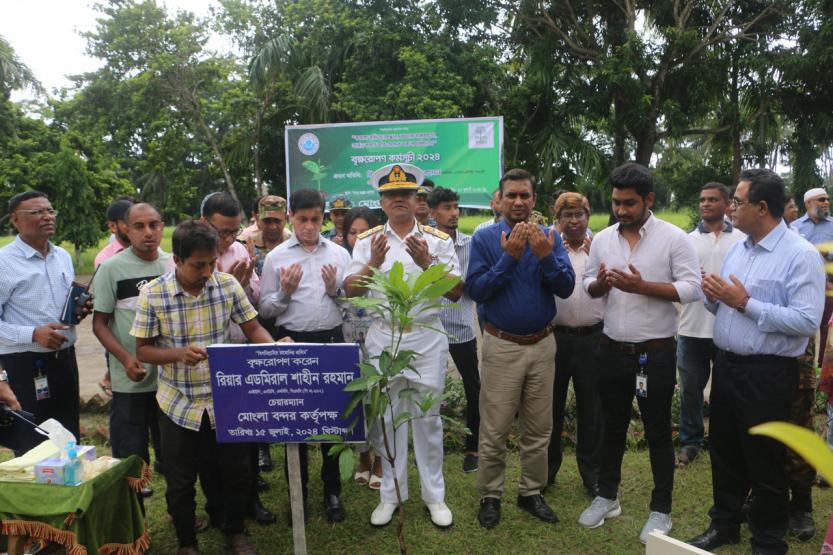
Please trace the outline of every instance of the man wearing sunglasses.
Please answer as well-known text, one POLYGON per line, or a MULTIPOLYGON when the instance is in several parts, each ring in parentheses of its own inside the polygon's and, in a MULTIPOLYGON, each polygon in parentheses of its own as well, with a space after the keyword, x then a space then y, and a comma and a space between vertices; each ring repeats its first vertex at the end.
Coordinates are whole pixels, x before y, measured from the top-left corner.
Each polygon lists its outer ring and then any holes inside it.
POLYGON ((74 346, 77 336, 74 326, 61 323, 63 309, 75 276, 70 254, 50 241, 56 230, 57 214, 44 192, 28 191, 11 197, 8 204, 9 218, 19 234, 13 242, 0 250, 0 362, 8 374, 8 381, 23 409, 34 414, 35 422, 40 423, 50 418, 56 419, 78 438, 80 434, 79 409, 79 378, 74 346))

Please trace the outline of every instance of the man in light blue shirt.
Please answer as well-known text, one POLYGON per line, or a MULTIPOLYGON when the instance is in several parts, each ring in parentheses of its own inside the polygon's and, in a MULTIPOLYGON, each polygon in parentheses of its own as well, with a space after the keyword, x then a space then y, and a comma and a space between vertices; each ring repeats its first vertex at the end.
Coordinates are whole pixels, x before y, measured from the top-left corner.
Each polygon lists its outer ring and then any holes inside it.
POLYGON ((751 507, 748 519, 753 551, 764 553, 786 553, 787 545, 784 539, 788 523, 788 491, 785 447, 769 439, 748 435, 748 429, 763 422, 789 420, 790 405, 798 386, 797 357, 804 353, 809 338, 814 335, 821 319, 825 287, 825 276, 821 257, 813 246, 788 230, 782 219, 786 196, 782 179, 771 170, 756 169, 743 171, 732 201, 736 208, 732 218, 733 224, 748 235, 747 240, 735 244, 727 253, 720 275, 709 273, 703 278, 703 291, 707 298, 707 308, 715 314, 714 341, 719 350, 713 369, 710 422, 710 443, 714 504, 709 513, 712 522, 706 531, 688 542, 709 552, 726 543, 738 543, 742 506, 751 491, 751 507))
POLYGON ((37 424, 53 417, 76 436, 80 438, 78 371, 74 348, 76 333, 74 327, 61 323, 62 312, 74 278, 74 271, 70 255, 49 240, 56 230, 57 213, 43 192, 29 191, 14 196, 8 203, 10 220, 19 233, 14 241, 0 250, 0 363, 7 370, 11 387, 25 411, 33 413, 37 424))

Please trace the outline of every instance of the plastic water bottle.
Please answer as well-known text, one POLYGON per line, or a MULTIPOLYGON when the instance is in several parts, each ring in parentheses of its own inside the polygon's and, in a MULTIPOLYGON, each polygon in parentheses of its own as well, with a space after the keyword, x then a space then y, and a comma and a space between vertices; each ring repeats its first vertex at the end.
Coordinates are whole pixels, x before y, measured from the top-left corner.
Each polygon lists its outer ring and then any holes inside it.
POLYGON ((74 486, 81 484, 82 472, 81 460, 78 458, 75 441, 70 440, 67 444, 67 463, 64 474, 64 484, 74 486))

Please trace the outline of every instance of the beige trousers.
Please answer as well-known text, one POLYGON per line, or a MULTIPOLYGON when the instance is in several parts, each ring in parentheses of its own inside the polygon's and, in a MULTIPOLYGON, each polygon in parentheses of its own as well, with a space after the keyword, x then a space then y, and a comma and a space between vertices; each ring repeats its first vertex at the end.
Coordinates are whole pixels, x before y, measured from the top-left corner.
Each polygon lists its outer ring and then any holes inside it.
POLYGON ((480 427, 478 490, 481 498, 488 497, 501 498, 504 489, 506 446, 507 436, 517 413, 521 431, 520 447, 521 471, 518 493, 523 497, 540 493, 546 485, 547 475, 548 447, 552 428, 552 402, 554 375, 555 341, 553 334, 532 345, 521 345, 484 333, 481 362, 480 427))

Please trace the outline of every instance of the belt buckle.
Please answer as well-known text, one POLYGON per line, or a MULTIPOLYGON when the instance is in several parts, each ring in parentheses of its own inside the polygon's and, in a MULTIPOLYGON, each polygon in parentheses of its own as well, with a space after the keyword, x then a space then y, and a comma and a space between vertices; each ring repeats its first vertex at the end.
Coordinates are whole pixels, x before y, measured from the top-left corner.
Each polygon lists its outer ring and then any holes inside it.
POLYGON ((621 351, 626 354, 633 355, 637 353, 637 344, 633 343, 622 342, 621 345, 621 351))

